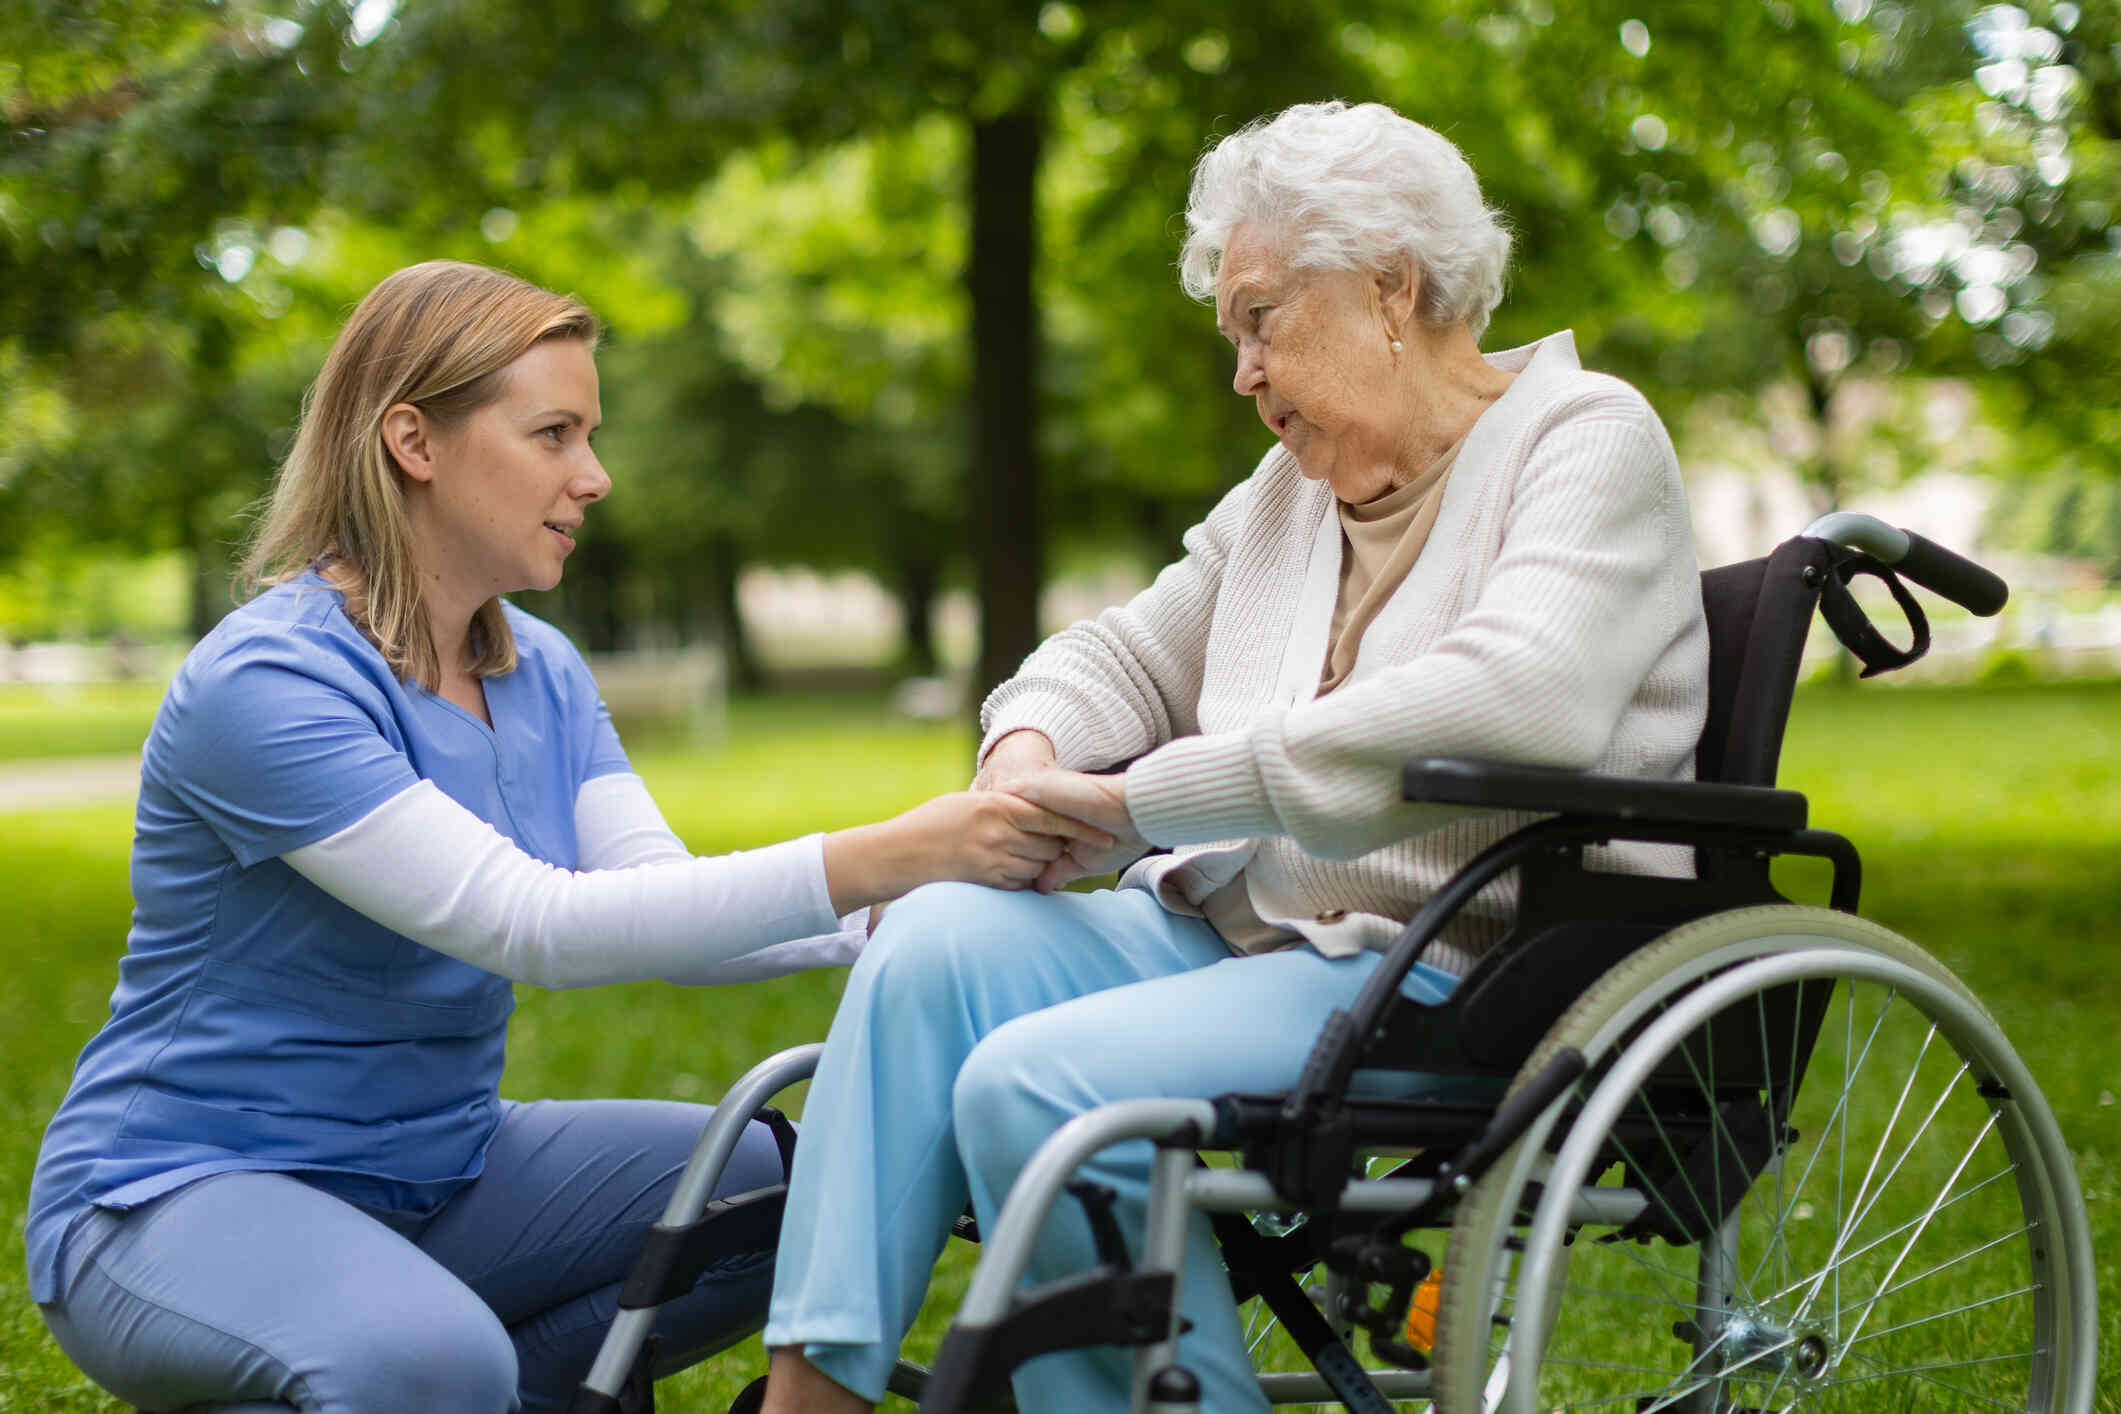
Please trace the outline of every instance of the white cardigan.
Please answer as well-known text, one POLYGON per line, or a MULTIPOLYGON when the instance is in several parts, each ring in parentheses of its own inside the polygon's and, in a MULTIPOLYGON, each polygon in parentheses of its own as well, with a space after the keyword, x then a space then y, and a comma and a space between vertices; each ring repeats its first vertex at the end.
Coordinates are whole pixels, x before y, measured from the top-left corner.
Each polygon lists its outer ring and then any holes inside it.
MULTIPOLYGON (((1126 773, 1129 813, 1148 841, 1177 848, 1134 865, 1120 886, 1152 888, 1173 911, 1196 914, 1198 901, 1243 870, 1262 918, 1298 932, 1329 957, 1387 946, 1418 905, 1479 850, 1534 817, 1400 801, 1400 764, 1419 755, 1467 756, 1663 779, 1689 779, 1707 702, 1707 638, 1687 509, 1674 451, 1659 418, 1631 385, 1581 368, 1569 331, 1488 358, 1519 376, 1476 423, 1463 446, 1425 551, 1365 634, 1351 676, 1329 696, 1316 696, 1343 548, 1333 493, 1278 446, 1183 539, 1187 553, 1131 601, 1047 639, 984 703, 982 757, 1007 731, 1032 727, 1052 739, 1062 765, 1085 770, 1140 756, 1126 773)), ((1501 931, 1515 902, 1514 876, 1486 889, 1424 960, 1460 974, 1501 931)), ((1663 845, 1617 848, 1615 867, 1684 874, 1686 853, 1663 845)))

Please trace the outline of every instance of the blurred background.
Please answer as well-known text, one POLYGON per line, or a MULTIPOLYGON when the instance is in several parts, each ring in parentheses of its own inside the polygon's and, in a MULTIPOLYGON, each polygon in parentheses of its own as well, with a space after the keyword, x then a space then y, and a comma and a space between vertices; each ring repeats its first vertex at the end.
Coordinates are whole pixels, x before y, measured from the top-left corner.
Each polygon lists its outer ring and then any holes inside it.
MULTIPOLYGON (((614 479, 556 593, 523 597, 589 651, 641 771, 690 846, 706 853, 877 818, 969 776, 969 707, 1049 629, 1123 598, 1178 552, 1180 533, 1253 466, 1268 436, 1229 386, 1233 356, 1174 273, 1189 167, 1210 140, 1292 101, 1381 99, 1460 144, 1519 241, 1491 350, 1572 327, 1587 364, 1636 381, 1664 415, 1681 454, 1704 566, 1761 553, 1830 507, 1870 510, 1998 567, 2015 592, 2000 620, 1975 620, 1932 600, 1937 647, 1917 668, 1857 691, 1822 634, 1783 773, 1870 861, 1866 909, 1968 974, 2043 1079, 2077 1151, 2099 1244, 2118 1241, 2112 1048, 2121 870, 2121 14, 2110 0, 1975 6, 1958 0, 1083 0, 3 0, 0 9, 0 917, 0 1231, 13 1238, 35 1142, 108 995, 129 909, 124 870, 138 746, 174 662, 231 605, 230 566, 333 331, 365 289, 400 265, 441 255, 490 263, 583 298, 604 317, 602 455, 614 479)), ((706 997, 657 986, 523 997, 507 1093, 713 1097, 760 1055, 823 1034, 839 979, 818 973, 706 997)), ((51 1348, 0 1246, 0 1409, 110 1409, 51 1348)), ((715 1409, 758 1368, 754 1350, 672 1386, 666 1409, 715 1409)), ((2111 1351, 2121 1289, 2102 1277, 2111 1351)))
POLYGON ((1293 100, 1380 98, 1454 138, 1517 227, 1517 258, 1489 348, 1573 327, 1586 361, 1644 386, 1673 429, 1689 477, 1704 564, 1755 554, 1829 507, 1865 507, 2004 564, 2020 600, 2002 625, 1946 626, 1932 674, 2116 672, 2121 633, 2110 586, 2121 569, 2121 144, 2121 19, 2112 5, 1797 0, 1325 4, 830 2, 591 4, 14 0, 0 38, 0 638, 0 681, 152 677, 230 607, 230 555, 291 434, 302 391, 350 303, 391 268, 436 255, 490 262, 583 297, 607 319, 604 457, 617 482, 555 595, 527 597, 595 654, 694 652, 676 676, 744 692, 816 681, 938 679, 903 694, 914 710, 952 712, 1009 671, 1044 629, 1124 595, 1177 552, 1179 533, 1251 467, 1267 439, 1228 384, 1230 354, 1173 274, 1189 165, 1210 139, 1293 100))

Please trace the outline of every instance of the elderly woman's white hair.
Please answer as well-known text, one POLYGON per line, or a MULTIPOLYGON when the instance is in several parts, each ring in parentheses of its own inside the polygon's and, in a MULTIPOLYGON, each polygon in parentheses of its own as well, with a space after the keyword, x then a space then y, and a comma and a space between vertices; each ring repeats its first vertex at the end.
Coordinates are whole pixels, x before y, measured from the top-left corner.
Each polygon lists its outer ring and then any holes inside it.
POLYGON ((1188 232, 1179 263, 1183 287, 1195 299, 1212 300, 1223 249, 1237 226, 1251 226, 1279 249, 1292 268, 1390 271, 1409 260, 1422 276, 1418 315, 1431 327, 1464 321, 1477 336, 1500 300, 1511 240, 1499 213, 1483 204, 1476 175, 1457 148, 1438 133, 1375 102, 1352 107, 1331 101, 1297 105, 1249 124, 1213 146, 1196 165, 1186 213, 1188 232))

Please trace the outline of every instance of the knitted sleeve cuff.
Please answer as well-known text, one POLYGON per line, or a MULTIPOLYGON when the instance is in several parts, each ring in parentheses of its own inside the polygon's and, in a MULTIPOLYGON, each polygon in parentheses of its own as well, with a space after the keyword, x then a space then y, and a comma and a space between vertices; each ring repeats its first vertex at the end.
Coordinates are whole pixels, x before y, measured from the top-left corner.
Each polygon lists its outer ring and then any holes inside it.
POLYGON ((1164 846, 1280 834, 1285 829, 1273 808, 1257 765, 1255 747, 1248 732, 1181 737, 1136 762, 1126 773, 1128 811, 1136 827, 1150 843, 1164 846))
POLYGON ((1098 730, 1089 697, 1052 680, 1042 684, 1006 683, 990 698, 986 712, 987 724, 976 759, 982 766, 998 740, 1012 731, 1028 728, 1040 732, 1052 741, 1058 765, 1075 770, 1103 767, 1123 758, 1127 753, 1098 730))

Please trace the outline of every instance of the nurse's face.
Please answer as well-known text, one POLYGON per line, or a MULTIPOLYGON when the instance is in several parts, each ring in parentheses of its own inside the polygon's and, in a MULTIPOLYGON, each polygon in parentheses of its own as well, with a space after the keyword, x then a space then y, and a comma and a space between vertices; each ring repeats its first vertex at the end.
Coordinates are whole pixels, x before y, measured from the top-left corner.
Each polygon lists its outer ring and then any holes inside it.
POLYGON ((524 589, 550 589, 559 582, 590 504, 604 497, 611 484, 590 442, 601 421, 598 376, 589 344, 575 338, 554 338, 533 346, 503 371, 500 396, 451 426, 427 423, 426 460, 418 469, 399 460, 418 489, 410 498, 420 532, 423 577, 434 577, 475 602, 524 589))

